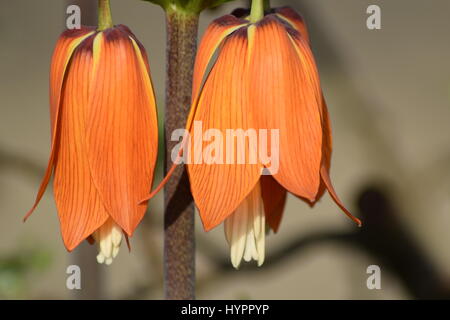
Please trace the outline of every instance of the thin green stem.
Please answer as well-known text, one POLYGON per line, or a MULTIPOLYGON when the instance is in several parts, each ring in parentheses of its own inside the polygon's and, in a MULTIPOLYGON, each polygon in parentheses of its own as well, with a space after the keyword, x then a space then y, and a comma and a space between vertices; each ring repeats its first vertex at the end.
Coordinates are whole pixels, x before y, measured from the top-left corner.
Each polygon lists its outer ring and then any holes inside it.
POLYGON ((98 30, 101 31, 113 27, 113 25, 110 6, 110 0, 98 0, 98 30))
POLYGON ((255 23, 262 19, 264 17, 264 13, 265 1, 263 0, 252 0, 250 15, 250 21, 251 23, 255 23))

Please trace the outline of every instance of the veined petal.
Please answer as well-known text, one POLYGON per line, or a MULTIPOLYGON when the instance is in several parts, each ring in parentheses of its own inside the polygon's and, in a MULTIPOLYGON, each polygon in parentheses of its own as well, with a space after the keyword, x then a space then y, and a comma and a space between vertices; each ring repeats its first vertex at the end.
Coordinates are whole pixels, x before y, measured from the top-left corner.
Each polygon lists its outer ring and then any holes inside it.
POLYGON ((60 99, 67 68, 71 58, 76 48, 87 38, 95 33, 95 27, 83 27, 79 29, 68 30, 62 33, 56 45, 52 58, 50 74, 50 106, 51 124, 52 136, 54 135, 60 104, 60 99))
POLYGON ((250 113, 256 116, 258 127, 271 130, 278 129, 280 138, 279 145, 270 146, 271 153, 279 151, 279 171, 273 173, 273 177, 286 189, 294 194, 313 201, 317 193, 320 181, 319 173, 321 162, 322 129, 320 112, 321 102, 317 97, 321 95, 320 85, 317 71, 311 51, 305 41, 300 38, 302 46, 298 51, 287 30, 286 26, 273 15, 268 15, 254 27, 254 31, 249 32, 249 42, 252 49, 249 58, 250 64, 251 102, 250 113))
POLYGON ((71 60, 74 51, 80 43, 95 32, 93 27, 83 27, 78 30, 68 30, 61 34, 54 51, 51 64, 50 79, 50 104, 51 126, 51 151, 46 170, 38 191, 35 202, 32 207, 25 216, 24 221, 28 218, 36 208, 42 197, 50 180, 53 168, 57 143, 57 137, 59 113, 61 102, 61 92, 63 89, 67 68, 71 60))
POLYGON ((210 230, 216 226, 232 213, 251 191, 259 179, 262 167, 257 158, 252 161, 251 155, 256 153, 256 143, 250 143, 251 138, 245 137, 243 139, 226 136, 234 133, 251 133, 248 129, 255 128, 248 112, 248 76, 246 64, 248 46, 246 28, 241 28, 228 37, 224 42, 217 60, 208 77, 199 96, 197 107, 193 117, 193 121, 201 121, 203 133, 210 129, 215 129, 224 140, 218 143, 222 145, 222 153, 216 154, 219 162, 199 163, 209 161, 199 146, 204 152, 213 141, 204 141, 201 133, 196 135, 195 124, 191 132, 191 140, 188 158, 192 163, 187 165, 191 186, 191 190, 205 229, 210 230), (240 132, 233 131, 240 128, 240 132), (229 144, 229 149, 224 145, 229 144), (233 130, 227 132, 227 128, 233 130))
POLYGON ((66 79, 62 92, 62 99, 60 115, 58 149, 56 156, 54 175, 54 195, 61 226, 61 232, 66 248, 70 251, 106 222, 108 214, 103 205, 95 186, 92 182, 86 149, 86 124, 85 120, 87 112, 90 90, 90 81, 92 73, 92 46, 93 36, 84 42, 78 47, 68 68, 66 79))
POLYGON ((197 55, 194 69, 193 82, 192 100, 195 101, 199 93, 202 84, 205 79, 205 74, 213 56, 216 51, 225 38, 240 27, 246 24, 245 20, 239 19, 231 15, 226 15, 215 20, 209 25, 202 38, 197 55))
POLYGON ((86 131, 87 149, 92 177, 107 211, 118 225, 130 236, 145 213, 147 205, 138 203, 150 191, 156 161, 158 137, 156 108, 153 90, 143 51, 131 34, 119 28, 111 28, 97 35, 93 45, 93 70, 86 122, 86 131))
MULTIPOLYGON (((323 130, 322 151, 322 157, 321 170, 325 170, 329 174, 330 170, 331 160, 332 147, 332 143, 331 124, 329 119, 329 115, 325 99, 326 98, 322 97, 322 126, 323 130)), ((326 185, 321 177, 321 182, 319 188, 315 201, 313 203, 309 203, 312 207, 318 201, 320 200, 326 189, 326 185)))
MULTIPOLYGON (((322 93, 321 98, 321 112, 323 133, 322 138, 322 157, 320 173, 321 179, 319 189, 315 201, 308 201, 305 199, 301 200, 306 200, 312 207, 321 198, 327 189, 331 197, 336 204, 343 210, 345 214, 359 226, 363 224, 358 218, 354 217, 348 209, 344 205, 340 199, 335 191, 330 178, 331 155, 332 153, 332 135, 330 119, 328 110, 325 98, 322 93)), ((301 41, 297 38, 294 42, 298 43, 301 41)))
POLYGON ((321 176, 321 186, 320 186, 317 198, 318 199, 324 194, 325 189, 329 191, 331 197, 336 204, 342 209, 347 216, 360 226, 362 225, 362 222, 357 218, 352 215, 339 198, 333 187, 329 174, 330 170, 331 157, 332 147, 332 142, 331 127, 329 119, 329 116, 325 100, 323 97, 323 108, 322 112, 323 120, 323 147, 322 152, 323 154, 321 168, 320 172, 321 176))
POLYGON ((271 176, 267 175, 263 175, 260 180, 261 186, 261 193, 263 201, 266 221, 270 228, 275 232, 277 232, 282 218, 287 196, 287 191, 271 176))
MULTIPOLYGON (((331 123, 330 125, 329 115, 325 99, 321 91, 316 91, 316 101, 320 101, 320 113, 322 121, 322 157, 320 169, 320 185, 316 197, 312 202, 310 199, 306 199, 312 205, 320 199, 327 189, 333 200, 344 212, 347 216, 360 226, 362 225, 361 221, 350 213, 342 203, 334 189, 329 175, 331 162, 332 144, 331 123)), ((303 39, 294 33, 291 33, 291 39, 294 41, 297 53, 299 54, 300 60, 310 61, 310 63, 314 63, 312 55, 310 56, 304 53, 308 51, 309 47, 303 39)), ((311 77, 312 81, 319 81, 317 73, 312 72, 311 77)))
MULTIPOLYGON (((198 104, 199 95, 209 74, 208 69, 213 68, 214 64, 213 56, 220 47, 225 38, 241 27, 249 23, 232 15, 228 15, 217 19, 210 24, 202 38, 196 58, 193 77, 193 84, 191 108, 186 123, 186 130, 190 131, 192 127, 198 104)), ((150 194, 141 200, 141 203, 145 203, 161 190, 170 178, 178 164, 174 163, 158 186, 150 194)), ((185 136, 178 155, 180 160, 187 147, 188 137, 185 136)))
POLYGON ((277 16, 287 23, 292 27, 298 31, 300 32, 301 36, 305 38, 308 43, 309 41, 309 34, 304 20, 296 11, 289 7, 281 7, 274 10, 277 16))
POLYGON ((314 101, 316 105, 321 118, 322 124, 323 126, 323 114, 326 107, 324 97, 320 85, 320 81, 318 72, 313 54, 309 45, 306 41, 297 30, 291 28, 287 28, 287 33, 303 66, 305 69, 305 75, 309 84, 311 87, 311 101, 314 101), (315 100, 312 100, 313 94, 314 92, 315 100))

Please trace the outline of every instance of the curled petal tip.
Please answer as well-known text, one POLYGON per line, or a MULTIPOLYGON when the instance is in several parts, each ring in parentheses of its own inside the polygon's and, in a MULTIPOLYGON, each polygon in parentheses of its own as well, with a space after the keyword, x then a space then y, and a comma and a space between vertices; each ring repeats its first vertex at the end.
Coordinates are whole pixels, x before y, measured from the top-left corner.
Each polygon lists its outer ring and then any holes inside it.
POLYGON ((352 213, 347 209, 339 198, 335 191, 330 179, 328 172, 325 166, 322 166, 321 170, 321 174, 322 180, 324 183, 332 199, 343 212, 361 228, 362 224, 361 220, 352 215, 352 213))
POLYGON ((142 205, 147 203, 150 199, 150 196, 147 197, 143 199, 138 202, 138 205, 142 205))
MULTIPOLYGON (((169 180, 171 176, 177 167, 177 165, 178 164, 174 163, 163 179, 160 183, 148 196, 141 200, 140 199, 139 205, 144 204, 153 198, 164 186, 169 180)), ((182 150, 181 148, 178 157, 180 157, 182 150)))

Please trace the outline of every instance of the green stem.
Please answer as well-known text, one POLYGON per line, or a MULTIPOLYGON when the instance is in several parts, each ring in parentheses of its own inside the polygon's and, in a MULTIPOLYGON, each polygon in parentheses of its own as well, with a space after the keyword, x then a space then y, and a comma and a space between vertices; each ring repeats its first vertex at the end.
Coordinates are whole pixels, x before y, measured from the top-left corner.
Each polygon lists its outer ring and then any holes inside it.
POLYGON ((250 15, 250 21, 251 23, 255 23, 261 20, 264 16, 265 1, 263 0, 252 0, 250 15))
POLYGON ((101 31, 113 27, 113 25, 110 7, 110 0, 98 0, 98 30, 101 31))
MULTIPOLYGON (((164 226, 164 286, 166 299, 195 299, 195 231, 194 227, 195 213, 187 172, 184 166, 178 166, 168 183, 165 185, 164 194, 165 205, 164 226)), ((166 91, 165 124, 165 171, 172 166, 171 152, 178 142, 170 140, 173 130, 184 128, 191 104, 192 78, 197 45, 198 24, 199 14, 185 11, 180 8, 166 8, 167 44, 167 68, 166 91)))

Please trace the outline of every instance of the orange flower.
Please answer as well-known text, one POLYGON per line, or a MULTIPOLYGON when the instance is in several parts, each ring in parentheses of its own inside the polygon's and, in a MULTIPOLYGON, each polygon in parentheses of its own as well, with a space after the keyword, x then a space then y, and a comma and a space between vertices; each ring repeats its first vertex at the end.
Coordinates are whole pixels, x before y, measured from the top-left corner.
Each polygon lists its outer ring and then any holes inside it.
POLYGON ((138 203, 151 189, 157 153, 158 134, 156 109, 146 52, 134 35, 126 26, 119 25, 102 31, 87 26, 77 30, 68 30, 61 35, 56 45, 51 64, 50 83, 50 102, 52 138, 50 159, 34 205, 25 218, 30 215, 39 202, 53 173, 54 177, 54 192, 63 240, 67 250, 71 251, 84 239, 97 241, 99 246, 98 262, 110 264, 118 252, 123 233, 130 237, 146 212, 147 205, 138 203))
MULTIPOLYGON (((289 7, 274 10, 256 23, 250 23, 247 12, 240 10, 239 14, 224 16, 214 21, 208 28, 202 40, 196 60, 193 88, 193 104, 188 124, 191 133, 193 121, 201 121, 203 130, 218 129, 225 137, 227 129, 279 130, 279 142, 268 146, 271 151, 279 151, 279 168, 270 175, 260 175, 269 166, 261 161, 229 164, 213 163, 208 164, 195 162, 188 165, 192 193, 207 232, 224 221, 226 238, 231 246, 231 263, 237 268, 242 260, 257 260, 260 266, 264 260, 264 240, 266 223, 276 232, 279 226, 288 191, 312 205, 328 190, 332 198, 345 213, 360 225, 360 221, 351 215, 338 198, 331 183, 329 175, 331 151, 331 133, 327 108, 322 93, 317 67, 309 45, 309 40, 305 24, 300 16, 289 7)), ((244 149, 247 161, 254 147, 246 138, 245 145, 232 149, 233 155, 244 149)), ((196 136, 188 151, 195 153, 194 146, 196 141, 206 147, 209 143, 196 136)))

